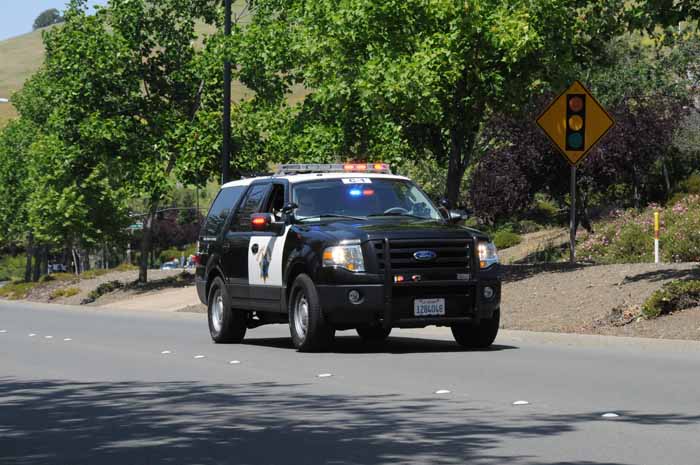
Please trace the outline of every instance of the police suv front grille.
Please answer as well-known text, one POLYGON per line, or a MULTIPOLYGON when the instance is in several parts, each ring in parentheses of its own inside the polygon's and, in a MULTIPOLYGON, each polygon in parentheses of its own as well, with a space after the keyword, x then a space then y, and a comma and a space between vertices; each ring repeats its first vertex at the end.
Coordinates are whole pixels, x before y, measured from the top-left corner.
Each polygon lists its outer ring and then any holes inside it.
MULTIPOLYGON (((414 271, 419 273, 424 272, 439 272, 464 273, 471 269, 472 243, 471 239, 396 239, 389 241, 390 266, 393 273, 414 271), (415 258, 414 253, 423 251, 430 251, 435 253, 435 259, 422 261, 415 258)), ((375 251, 379 273, 383 273, 385 269, 384 240, 376 240, 371 243, 375 251)))

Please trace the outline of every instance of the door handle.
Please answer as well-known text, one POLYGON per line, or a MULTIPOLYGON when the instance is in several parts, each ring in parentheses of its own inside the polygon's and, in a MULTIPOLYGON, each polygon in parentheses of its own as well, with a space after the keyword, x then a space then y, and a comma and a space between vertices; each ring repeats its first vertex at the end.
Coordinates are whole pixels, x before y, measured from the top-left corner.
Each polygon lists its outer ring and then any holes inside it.
POLYGON ((225 252, 226 251, 230 250, 231 246, 230 242, 226 241, 224 243, 223 241, 222 248, 225 252))
POLYGON ((258 244, 256 243, 252 245, 251 250, 254 254, 258 252, 259 248, 258 244))

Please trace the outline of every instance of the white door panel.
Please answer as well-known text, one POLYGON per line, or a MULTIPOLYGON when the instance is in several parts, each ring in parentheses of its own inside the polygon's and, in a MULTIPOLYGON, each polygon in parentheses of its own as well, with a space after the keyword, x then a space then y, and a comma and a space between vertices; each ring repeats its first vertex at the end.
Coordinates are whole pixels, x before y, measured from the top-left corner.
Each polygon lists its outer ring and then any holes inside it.
POLYGON ((288 232, 291 226, 286 226, 284 232, 281 236, 252 236, 249 243, 248 250, 248 273, 250 285, 267 286, 282 286, 283 280, 282 271, 284 246, 288 232), (258 244, 258 249, 256 253, 253 252, 253 245, 258 244))

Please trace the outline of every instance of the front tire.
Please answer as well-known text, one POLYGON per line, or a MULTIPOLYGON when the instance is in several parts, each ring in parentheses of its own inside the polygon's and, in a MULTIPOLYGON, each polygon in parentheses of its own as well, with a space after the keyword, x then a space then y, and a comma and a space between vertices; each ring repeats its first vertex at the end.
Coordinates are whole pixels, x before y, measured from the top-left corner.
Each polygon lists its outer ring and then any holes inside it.
POLYGON ((457 343, 464 347, 475 349, 482 349, 491 346, 495 339, 498 333, 500 321, 500 310, 496 310, 492 318, 486 319, 481 319, 480 323, 476 325, 454 325, 450 328, 457 343))
POLYGON ((290 293, 289 306, 289 322, 292 341, 296 349, 301 352, 323 351, 328 349, 334 341, 335 330, 326 320, 321 309, 320 300, 315 286, 311 278, 305 274, 301 274, 295 279, 290 293))
POLYGON ((210 334, 214 343, 239 343, 243 341, 247 328, 245 315, 243 311, 231 308, 231 300, 225 285, 221 277, 216 277, 212 283, 210 288, 208 300, 208 319, 210 334))
POLYGON ((382 326, 363 326, 356 329, 358 334, 364 342, 369 343, 374 343, 383 342, 387 339, 391 332, 391 328, 385 328, 382 326))

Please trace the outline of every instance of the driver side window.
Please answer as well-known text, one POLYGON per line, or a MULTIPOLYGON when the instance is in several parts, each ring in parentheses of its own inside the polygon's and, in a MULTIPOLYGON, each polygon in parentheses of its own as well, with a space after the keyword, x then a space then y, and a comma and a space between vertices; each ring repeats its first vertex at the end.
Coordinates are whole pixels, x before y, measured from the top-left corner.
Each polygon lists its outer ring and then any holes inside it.
POLYGON ((272 191, 265 207, 262 211, 266 213, 272 213, 274 216, 276 221, 281 221, 283 216, 282 211, 284 207, 285 203, 285 186, 282 184, 272 184, 272 191))
POLYGON ((237 232, 244 232, 253 230, 250 222, 252 213, 258 213, 268 190, 270 186, 268 183, 263 185, 255 185, 250 188, 242 201, 234 219, 233 220, 230 229, 237 232))

